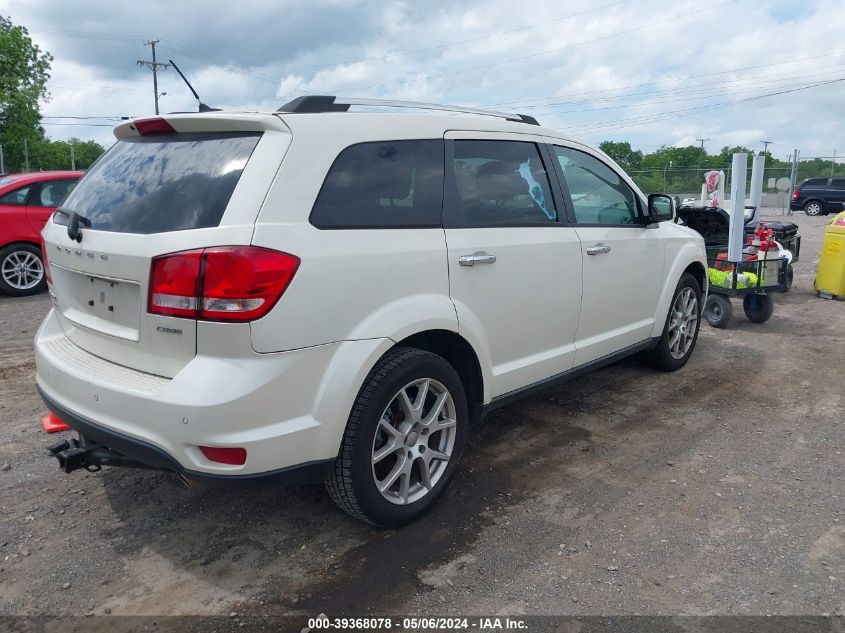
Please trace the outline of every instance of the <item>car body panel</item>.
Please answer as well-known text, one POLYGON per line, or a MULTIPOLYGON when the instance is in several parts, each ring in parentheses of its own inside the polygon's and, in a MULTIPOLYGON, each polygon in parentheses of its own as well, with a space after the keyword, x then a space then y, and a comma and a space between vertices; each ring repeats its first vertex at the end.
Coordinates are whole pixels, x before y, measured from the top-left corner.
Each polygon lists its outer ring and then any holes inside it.
MULTIPOLYGON (((568 225, 504 229, 376 228, 345 230, 317 229, 308 219, 327 172, 342 149, 357 143, 450 138, 530 138, 538 143, 561 143, 588 151, 612 165, 644 203, 645 197, 619 168, 603 154, 550 130, 490 117, 364 113, 301 114, 205 113, 164 116, 177 132, 257 130, 264 132, 217 227, 140 235, 83 229, 83 242, 71 242, 65 226, 50 222, 43 233, 56 280, 55 304, 36 337, 37 381, 46 396, 85 418, 161 448, 188 470, 226 475, 254 474, 336 456, 349 413, 370 371, 387 350, 414 334, 435 330, 461 335, 476 353, 481 373, 482 404, 661 334, 673 291, 684 269, 694 262, 706 267, 702 238, 692 231, 667 223, 612 230, 568 225), (290 286, 268 315, 248 323, 214 323, 148 314, 150 262, 155 255, 218 245, 253 245, 293 254, 302 260, 290 286), (202 445, 247 447, 248 458, 243 467, 211 463, 196 447, 202 445), (99 293, 107 294, 111 281, 132 287, 122 304, 126 313, 103 314, 99 293), (459 267, 455 258, 478 249, 495 249, 495 266, 459 267), (608 264, 585 256, 581 246, 600 240, 612 241, 614 259, 608 264), (616 322, 611 317, 618 298, 629 312, 616 322), (86 282, 98 290, 89 299, 83 290, 86 282)), ((116 128, 119 140, 138 136, 133 121, 116 128)))

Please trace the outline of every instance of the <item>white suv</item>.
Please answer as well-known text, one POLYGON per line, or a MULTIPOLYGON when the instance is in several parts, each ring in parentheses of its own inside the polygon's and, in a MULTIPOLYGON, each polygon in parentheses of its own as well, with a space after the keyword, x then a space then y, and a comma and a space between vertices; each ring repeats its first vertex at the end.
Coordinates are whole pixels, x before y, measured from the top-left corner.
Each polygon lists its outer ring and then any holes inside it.
POLYGON ((348 112, 349 106, 379 102, 303 96, 273 113, 202 112, 126 122, 116 128, 117 143, 91 168, 43 231, 53 306, 36 335, 37 385, 50 410, 80 434, 51 448, 64 470, 119 465, 171 470, 189 479, 246 480, 264 476, 325 480, 331 497, 348 513, 377 525, 394 526, 414 520, 437 501, 457 468, 471 423, 514 399, 637 352, 646 352, 661 369, 683 367, 695 345, 707 282, 705 249, 700 235, 673 223, 673 201, 667 196, 644 196, 625 173, 603 153, 538 125, 528 116, 387 101, 383 105, 443 111, 434 113, 348 112))

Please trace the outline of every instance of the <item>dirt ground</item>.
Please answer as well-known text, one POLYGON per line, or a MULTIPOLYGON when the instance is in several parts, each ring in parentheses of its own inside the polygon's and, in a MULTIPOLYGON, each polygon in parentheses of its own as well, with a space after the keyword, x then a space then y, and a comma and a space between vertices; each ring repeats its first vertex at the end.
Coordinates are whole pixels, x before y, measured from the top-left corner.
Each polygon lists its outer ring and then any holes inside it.
POLYGON ((686 368, 674 374, 655 373, 632 359, 501 410, 475 430, 463 465, 437 510, 409 528, 383 531, 358 523, 336 509, 320 486, 236 491, 185 488, 168 474, 119 469, 63 474, 43 449, 57 439, 42 432, 37 419, 46 411, 35 390, 31 337, 50 304, 46 296, 24 299, 0 298, 0 418, 5 438, 0 451, 0 615, 131 614, 483 614, 844 614, 845 606, 845 304, 813 297, 812 284, 826 218, 795 217, 805 241, 793 291, 777 297, 774 317, 763 325, 748 322, 737 303, 731 328, 719 332, 704 325, 695 354, 686 368))

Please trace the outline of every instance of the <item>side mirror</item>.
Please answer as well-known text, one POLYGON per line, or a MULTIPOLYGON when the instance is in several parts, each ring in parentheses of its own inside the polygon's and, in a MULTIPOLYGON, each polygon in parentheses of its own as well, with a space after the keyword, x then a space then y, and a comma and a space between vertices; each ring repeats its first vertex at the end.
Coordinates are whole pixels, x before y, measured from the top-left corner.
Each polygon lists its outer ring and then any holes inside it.
POLYGON ((648 220, 653 223, 655 222, 668 221, 673 219, 675 214, 675 202, 671 196, 664 194, 650 194, 648 197, 648 220))

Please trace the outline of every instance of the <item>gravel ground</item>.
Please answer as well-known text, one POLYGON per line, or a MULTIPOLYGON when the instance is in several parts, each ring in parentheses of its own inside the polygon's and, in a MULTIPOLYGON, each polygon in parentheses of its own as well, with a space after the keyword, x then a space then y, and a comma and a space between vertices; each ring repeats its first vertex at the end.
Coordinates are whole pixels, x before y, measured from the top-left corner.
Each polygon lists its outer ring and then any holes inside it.
POLYGON ((375 530, 340 514, 319 486, 241 491, 185 488, 168 474, 116 469, 62 475, 43 449, 56 439, 43 434, 37 419, 45 410, 35 391, 31 339, 50 302, 45 296, 25 299, 0 298, 0 420, 6 432, 0 456, 0 615, 169 614, 449 614, 845 614, 845 422, 843 397, 845 304, 814 298, 812 285, 825 219, 797 216, 805 244, 793 291, 777 298, 774 318, 759 326, 737 315, 728 330, 703 329, 696 352, 686 368, 675 374, 655 373, 632 359, 499 411, 474 432, 463 466, 438 508, 418 523, 399 530, 375 530))

